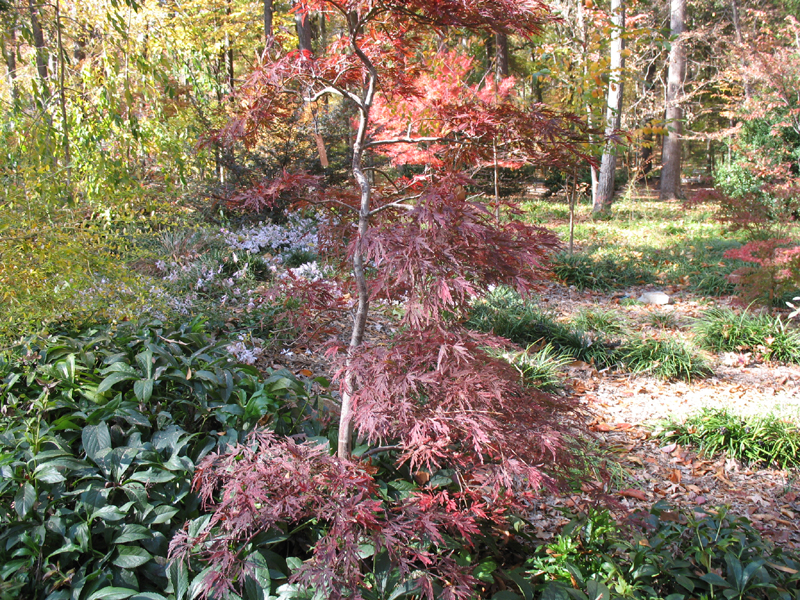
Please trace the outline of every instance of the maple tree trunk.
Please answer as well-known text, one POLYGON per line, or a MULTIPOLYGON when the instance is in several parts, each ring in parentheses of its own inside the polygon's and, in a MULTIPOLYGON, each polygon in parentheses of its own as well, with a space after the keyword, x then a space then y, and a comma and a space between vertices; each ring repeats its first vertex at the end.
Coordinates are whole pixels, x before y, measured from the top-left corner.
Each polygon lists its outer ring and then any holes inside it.
POLYGON ((605 135, 607 139, 602 156, 597 188, 597 192, 593 199, 593 214, 609 211, 613 201, 617 155, 616 143, 607 140, 620 129, 623 98, 623 79, 624 59, 623 55, 624 45, 623 39, 625 20, 625 7, 622 0, 611 0, 611 16, 613 28, 610 52, 610 68, 605 135))
POLYGON ((71 150, 69 124, 66 103, 65 70, 65 51, 63 46, 61 17, 60 0, 56 0, 55 5, 56 26, 58 53, 59 78, 58 83, 60 105, 62 121, 62 138, 64 154, 64 164, 66 171, 66 181, 70 196, 71 194, 72 180, 71 161, 71 150))
MULTIPOLYGON (((359 106, 359 124, 353 146, 352 171, 359 189, 360 197, 358 228, 358 237, 353 254, 353 271, 358 297, 348 352, 352 354, 363 342, 369 308, 369 294, 364 266, 364 256, 363 243, 369 228, 371 207, 371 182, 364 170, 363 165, 366 139, 371 109, 375 94, 378 74, 371 62, 357 45, 356 40, 359 26, 357 21, 351 25, 351 37, 353 50, 368 70, 367 88, 359 106)), ((350 360, 347 361, 340 414, 337 451, 339 458, 346 459, 350 458, 353 435, 352 410, 351 398, 356 386, 355 375, 350 368, 350 360)))
POLYGON ((666 122, 669 133, 664 142, 662 154, 662 167, 660 187, 660 200, 668 200, 680 197, 681 161, 681 140, 683 127, 682 92, 686 63, 685 44, 681 37, 684 31, 685 13, 685 6, 686 0, 671 0, 671 13, 670 22, 672 43, 669 58, 669 65, 666 100, 666 122))

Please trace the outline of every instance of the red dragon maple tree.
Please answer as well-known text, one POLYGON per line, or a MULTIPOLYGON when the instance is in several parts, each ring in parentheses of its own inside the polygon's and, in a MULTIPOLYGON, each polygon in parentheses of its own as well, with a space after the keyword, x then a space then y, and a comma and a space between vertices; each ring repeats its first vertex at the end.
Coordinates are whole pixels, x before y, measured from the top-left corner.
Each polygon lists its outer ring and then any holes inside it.
POLYGON ((329 211, 327 239, 346 245, 355 301, 349 344, 330 352, 337 360, 342 399, 336 457, 267 435, 228 454, 207 459, 196 482, 207 505, 215 511, 206 534, 172 544, 176 555, 201 546, 214 565, 213 589, 231 590, 248 562, 235 559, 245 541, 280 522, 299 524, 315 515, 330 526, 294 579, 330 598, 361 597, 364 559, 356 552, 359 540, 370 540, 424 596, 450 598, 469 597, 471 577, 441 550, 448 535, 468 542, 483 522, 503 523, 509 513, 546 487, 556 489, 558 476, 572 461, 557 416, 563 405, 550 396, 521 385, 517 371, 492 352, 507 342, 495 336, 475 333, 463 326, 471 301, 496 285, 506 285, 528 294, 545 273, 546 256, 559 244, 552 232, 516 221, 513 203, 506 203, 502 221, 481 200, 469 175, 490 164, 566 166, 579 159, 583 130, 578 119, 517 98, 512 80, 474 82, 477 66, 455 41, 470 32, 516 34, 529 39, 552 19, 545 5, 534 0, 300 0, 295 6, 302 16, 317 12, 341 27, 323 53, 266 51, 261 65, 238 90, 240 115, 215 136, 218 141, 252 143, 296 111, 332 96, 355 111, 349 185, 334 187, 320 177, 289 172, 240 195, 250 207, 267 205, 290 189, 300 203, 310 203, 329 211), (452 486, 422 486, 403 499, 382 500, 365 456, 391 455, 399 469, 430 475, 447 472, 452 486), (402 301, 405 311, 399 332, 386 346, 364 340, 370 305, 376 297, 402 301), (374 448, 356 459, 351 455, 354 436, 374 448))

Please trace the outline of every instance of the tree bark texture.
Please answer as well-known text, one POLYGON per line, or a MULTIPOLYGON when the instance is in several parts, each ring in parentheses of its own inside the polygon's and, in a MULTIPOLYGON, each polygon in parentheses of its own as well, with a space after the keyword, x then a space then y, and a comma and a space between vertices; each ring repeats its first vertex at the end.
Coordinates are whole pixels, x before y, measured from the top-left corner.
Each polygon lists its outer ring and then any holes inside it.
POLYGON ((613 201, 617 155, 616 143, 610 139, 621 127, 621 117, 623 102, 624 41, 623 37, 625 22, 625 7, 622 0, 611 0, 611 16, 613 27, 610 51, 610 68, 605 130, 606 141, 601 161, 600 171, 598 177, 597 193, 593 201, 593 213, 599 213, 609 210, 613 201))
POLYGON ((47 84, 48 73, 47 52, 44 37, 39 18, 39 9, 38 5, 34 3, 34 0, 29 0, 28 4, 31 24, 31 31, 36 51, 36 64, 37 70, 41 83, 44 96, 49 96, 49 92, 47 84))
POLYGON ((263 0, 263 12, 264 34, 266 48, 270 46, 270 42, 273 37, 273 0, 263 0))
POLYGON ((497 33, 495 36, 496 62, 496 67, 495 71, 497 79, 509 77, 510 72, 509 65, 509 47, 507 34, 503 33, 497 33))
POLYGON ((671 0, 670 11, 671 44, 666 95, 666 123, 669 133, 664 142, 662 154, 662 167, 660 187, 660 199, 667 200, 680 197, 681 191, 681 140, 683 128, 683 111, 681 106, 686 64, 685 44, 682 38, 684 30, 686 0, 671 0))
POLYGON ((311 14, 298 11, 295 14, 295 21, 296 31, 298 38, 298 49, 301 51, 305 51, 312 52, 311 14))

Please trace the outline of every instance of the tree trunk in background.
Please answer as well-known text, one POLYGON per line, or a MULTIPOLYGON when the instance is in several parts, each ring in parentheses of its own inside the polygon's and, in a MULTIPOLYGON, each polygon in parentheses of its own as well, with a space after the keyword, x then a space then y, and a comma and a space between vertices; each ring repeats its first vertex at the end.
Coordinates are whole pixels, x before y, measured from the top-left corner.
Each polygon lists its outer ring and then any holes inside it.
POLYGON ((666 99, 666 123, 669 133, 664 142, 662 156, 662 167, 660 187, 660 200, 667 200, 680 197, 681 171, 681 139, 683 128, 683 113, 681 105, 686 63, 685 44, 681 37, 684 31, 686 0, 671 0, 670 11, 671 44, 666 99))
POLYGON ((16 61, 17 53, 17 46, 16 29, 13 23, 9 28, 7 34, 4 32, 2 40, 2 49, 5 62, 6 62, 8 75, 8 83, 13 103, 16 108, 17 105, 18 94, 16 81, 17 75, 17 65, 16 61))
POLYGON ((44 38, 39 19, 39 11, 38 7, 33 0, 29 0, 28 4, 30 13, 31 31, 36 49, 36 65, 38 74, 41 81, 43 95, 46 97, 50 96, 47 84, 48 73, 47 56, 47 51, 44 38))
MULTIPOLYGON (((653 149, 655 142, 654 135, 649 128, 647 133, 643 134, 640 152, 640 166, 642 177, 646 182, 652 169, 653 149)), ((654 61, 650 61, 645 70, 643 88, 643 95, 647 95, 651 93, 654 86, 654 81, 656 70, 654 61)), ((650 125, 650 121, 646 120, 642 124, 643 128, 650 125)))
POLYGON ((496 63, 496 67, 495 71, 497 79, 508 77, 510 73, 509 68, 509 55, 508 36, 504 33, 499 33, 495 35, 496 63))
POLYGON ((273 0, 263 0, 263 13, 264 31, 265 43, 268 48, 273 37, 273 0))
POLYGON ((603 152, 598 180, 597 193, 593 200, 593 210, 595 214, 609 210, 613 201, 617 155, 616 143, 608 140, 614 133, 620 129, 623 98, 623 79, 624 59, 623 54, 624 44, 623 37, 625 22, 625 7, 622 0, 611 0, 611 16, 613 27, 610 51, 610 69, 607 102, 605 136, 607 140, 603 152))
MULTIPOLYGON (((744 42, 741 27, 739 16, 739 12, 737 0, 731 0, 732 18, 733 26, 734 24, 736 42, 740 49, 743 49, 744 42)), ((749 65, 749 62, 743 52, 742 64, 745 69, 744 78, 744 90, 745 100, 751 100, 753 93, 753 87, 748 73, 746 72, 749 65)))
POLYGON ((295 12, 295 22, 298 39, 298 49, 301 51, 305 51, 312 52, 312 44, 311 21, 310 14, 304 14, 299 12, 295 12))

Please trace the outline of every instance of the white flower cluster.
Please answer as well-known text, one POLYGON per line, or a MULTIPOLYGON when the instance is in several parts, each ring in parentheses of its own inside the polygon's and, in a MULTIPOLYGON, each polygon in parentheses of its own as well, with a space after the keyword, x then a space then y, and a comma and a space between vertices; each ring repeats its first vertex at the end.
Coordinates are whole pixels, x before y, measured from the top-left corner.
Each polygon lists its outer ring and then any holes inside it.
MULTIPOLYGON (((261 347, 254 345, 249 347, 245 342, 246 341, 244 337, 240 336, 238 341, 232 343, 226 346, 226 349, 235 357, 237 361, 243 364, 250 365, 254 364, 264 351, 261 347)), ((253 342, 258 341, 254 339, 253 342)))
POLYGON ((312 252, 316 252, 317 246, 317 225, 314 220, 297 216, 290 216, 288 222, 283 225, 264 223, 256 227, 244 228, 234 232, 224 228, 219 231, 225 242, 231 249, 245 251, 251 254, 256 254, 268 249, 275 251, 280 251, 289 249, 312 252))
POLYGON ((314 262, 306 263, 296 268, 288 269, 295 277, 303 278, 312 282, 316 282, 325 278, 330 274, 327 269, 321 269, 319 265, 315 260, 314 262))

